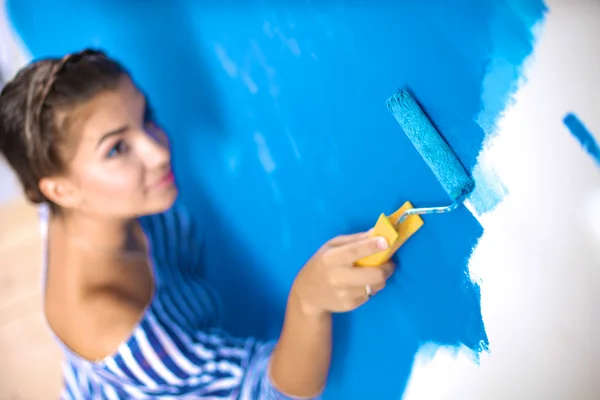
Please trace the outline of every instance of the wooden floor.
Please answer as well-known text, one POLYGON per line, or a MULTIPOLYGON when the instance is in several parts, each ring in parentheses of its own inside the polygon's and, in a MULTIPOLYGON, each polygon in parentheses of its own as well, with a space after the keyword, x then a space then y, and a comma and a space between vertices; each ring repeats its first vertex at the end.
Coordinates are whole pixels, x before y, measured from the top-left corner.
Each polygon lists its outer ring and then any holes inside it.
POLYGON ((36 209, 21 200, 13 200, 0 206, 0 400, 48 400, 57 399, 61 384, 60 371, 60 353, 47 328, 43 318, 41 304, 41 244, 36 209))

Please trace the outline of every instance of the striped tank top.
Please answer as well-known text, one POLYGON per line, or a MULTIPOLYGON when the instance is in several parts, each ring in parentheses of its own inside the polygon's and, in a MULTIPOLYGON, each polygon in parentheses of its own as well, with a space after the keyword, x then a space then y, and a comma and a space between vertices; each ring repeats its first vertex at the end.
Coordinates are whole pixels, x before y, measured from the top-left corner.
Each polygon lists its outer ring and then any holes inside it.
MULTIPOLYGON (((123 342, 114 353, 99 361, 92 362, 79 357, 55 336, 63 351, 63 372, 64 384, 60 399, 78 400, 97 399, 117 400, 130 399, 206 399, 279 400, 294 399, 279 392, 271 383, 268 374, 268 365, 273 343, 262 343, 251 338, 241 339, 231 337, 218 329, 220 305, 216 294, 202 277, 200 261, 200 246, 194 240, 193 224, 188 214, 178 206, 163 213, 139 218, 150 245, 150 257, 154 275, 155 289, 152 300, 128 339, 123 342)), ((40 207, 45 259, 47 245, 48 207, 40 207)))

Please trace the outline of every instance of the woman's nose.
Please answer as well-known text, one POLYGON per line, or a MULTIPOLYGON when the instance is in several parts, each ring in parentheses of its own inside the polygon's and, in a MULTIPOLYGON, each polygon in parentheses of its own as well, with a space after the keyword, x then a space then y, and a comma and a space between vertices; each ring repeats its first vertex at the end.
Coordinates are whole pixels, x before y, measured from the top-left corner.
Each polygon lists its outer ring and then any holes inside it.
POLYGON ((170 163, 170 150, 168 140, 165 133, 159 128, 154 126, 146 130, 147 132, 145 139, 145 154, 148 160, 148 165, 151 167, 162 166, 160 165, 170 163))

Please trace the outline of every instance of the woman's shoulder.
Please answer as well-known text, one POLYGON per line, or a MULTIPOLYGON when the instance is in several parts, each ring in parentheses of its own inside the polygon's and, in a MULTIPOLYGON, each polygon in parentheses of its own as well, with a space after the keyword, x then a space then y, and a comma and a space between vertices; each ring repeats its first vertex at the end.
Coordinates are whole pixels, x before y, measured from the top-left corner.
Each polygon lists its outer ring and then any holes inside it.
POLYGON ((144 254, 121 257, 117 255, 84 251, 80 248, 74 248, 61 240, 61 236, 55 230, 47 258, 47 274, 44 286, 44 310, 47 321, 53 333, 67 349, 84 359, 96 361, 116 352, 119 346, 128 339, 151 303, 155 284, 148 257, 144 254))
POLYGON ((118 352, 119 347, 131 337, 136 327, 143 318, 152 297, 150 288, 144 293, 133 293, 118 286, 114 285, 90 289, 75 298, 71 296, 57 295, 52 296, 51 292, 46 296, 45 309, 46 318, 53 332, 58 338, 71 352, 88 361, 99 361, 118 352))

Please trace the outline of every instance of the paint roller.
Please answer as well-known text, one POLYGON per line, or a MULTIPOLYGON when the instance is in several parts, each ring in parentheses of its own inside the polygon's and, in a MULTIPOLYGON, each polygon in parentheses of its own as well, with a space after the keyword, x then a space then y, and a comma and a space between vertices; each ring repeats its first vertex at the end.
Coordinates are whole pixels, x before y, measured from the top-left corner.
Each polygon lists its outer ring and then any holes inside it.
POLYGON ((475 185, 473 180, 469 175, 454 152, 433 125, 408 90, 403 89, 387 100, 386 105, 418 152, 428 165, 452 200, 452 204, 440 207, 414 208, 410 202, 406 202, 403 206, 390 216, 381 215, 378 220, 370 235, 385 237, 389 244, 388 249, 359 260, 356 264, 360 266, 378 266, 389 260, 398 249, 417 231, 425 224, 419 215, 446 213, 451 212, 459 208, 473 191, 475 185))

